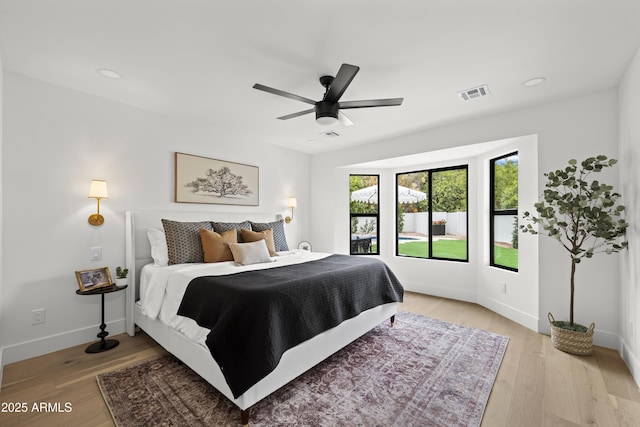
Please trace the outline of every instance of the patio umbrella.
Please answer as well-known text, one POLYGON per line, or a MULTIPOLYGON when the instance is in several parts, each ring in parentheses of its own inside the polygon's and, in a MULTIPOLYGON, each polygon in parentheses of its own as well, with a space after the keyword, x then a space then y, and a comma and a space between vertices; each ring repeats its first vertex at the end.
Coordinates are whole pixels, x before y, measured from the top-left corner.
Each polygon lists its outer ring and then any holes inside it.
MULTIPOLYGON (((409 203, 415 203, 426 199, 426 193, 408 188, 403 186, 398 186, 397 189, 398 199, 401 204, 409 203)), ((351 200, 367 203, 377 203, 377 196, 378 186, 374 185, 357 190, 351 193, 351 200)))

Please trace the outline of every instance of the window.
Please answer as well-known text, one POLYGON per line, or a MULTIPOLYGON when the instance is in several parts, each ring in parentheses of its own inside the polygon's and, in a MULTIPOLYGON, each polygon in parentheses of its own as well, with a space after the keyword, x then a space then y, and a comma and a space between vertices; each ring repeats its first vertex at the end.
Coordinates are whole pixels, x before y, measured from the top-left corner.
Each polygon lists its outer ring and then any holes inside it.
POLYGON ((349 179, 350 189, 350 255, 379 255, 379 250, 378 240, 379 236, 379 175, 350 175, 349 179))
POLYGON ((518 272, 518 153, 515 152, 490 160, 490 265, 518 272))
POLYGON ((396 252, 398 256, 464 261, 468 261, 467 221, 467 193, 468 183, 466 166, 455 167, 396 174, 397 196, 397 229, 396 252))

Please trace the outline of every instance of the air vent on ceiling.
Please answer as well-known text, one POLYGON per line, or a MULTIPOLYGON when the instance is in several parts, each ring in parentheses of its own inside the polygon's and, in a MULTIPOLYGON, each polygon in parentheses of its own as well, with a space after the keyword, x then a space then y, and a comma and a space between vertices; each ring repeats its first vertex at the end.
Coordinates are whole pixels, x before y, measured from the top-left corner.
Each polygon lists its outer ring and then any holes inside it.
POLYGON ((487 85, 484 85, 458 92, 458 94, 463 100, 467 101, 476 98, 482 97, 487 95, 490 93, 487 85))
POLYGON ((325 137, 331 138, 340 136, 337 132, 333 130, 328 130, 330 131, 324 131, 319 134, 325 137))

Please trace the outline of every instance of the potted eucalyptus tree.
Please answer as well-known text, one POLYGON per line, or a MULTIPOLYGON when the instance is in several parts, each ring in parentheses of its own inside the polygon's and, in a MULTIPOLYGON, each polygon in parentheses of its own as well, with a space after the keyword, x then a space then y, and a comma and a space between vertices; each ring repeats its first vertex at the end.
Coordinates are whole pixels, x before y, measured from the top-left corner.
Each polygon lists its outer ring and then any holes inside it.
POLYGON ((569 321, 556 321, 549 312, 552 345, 558 349, 572 354, 589 355, 592 351, 594 323, 587 327, 574 322, 575 268, 582 260, 591 258, 597 253, 611 254, 623 250, 629 245, 623 238, 628 224, 622 216, 625 207, 618 202, 622 195, 614 191, 613 187, 595 180, 589 181, 591 174, 597 173, 616 164, 617 160, 598 155, 586 159, 579 164, 575 159, 569 160, 567 167, 543 174, 547 177, 546 188, 543 193, 542 200, 534 204, 537 216, 524 211, 523 218, 527 223, 520 226, 521 231, 536 234, 543 234, 556 239, 570 255, 570 296, 569 321))

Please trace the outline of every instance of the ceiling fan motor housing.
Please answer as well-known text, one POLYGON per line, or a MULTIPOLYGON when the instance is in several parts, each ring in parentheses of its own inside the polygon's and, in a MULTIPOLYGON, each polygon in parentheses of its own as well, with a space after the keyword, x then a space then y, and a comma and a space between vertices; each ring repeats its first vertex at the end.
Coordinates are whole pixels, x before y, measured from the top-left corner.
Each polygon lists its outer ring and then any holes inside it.
POLYGON ((339 103, 326 101, 318 101, 315 105, 316 121, 321 124, 325 121, 330 122, 337 120, 338 116, 339 107, 339 103))

